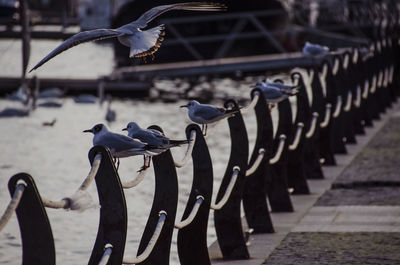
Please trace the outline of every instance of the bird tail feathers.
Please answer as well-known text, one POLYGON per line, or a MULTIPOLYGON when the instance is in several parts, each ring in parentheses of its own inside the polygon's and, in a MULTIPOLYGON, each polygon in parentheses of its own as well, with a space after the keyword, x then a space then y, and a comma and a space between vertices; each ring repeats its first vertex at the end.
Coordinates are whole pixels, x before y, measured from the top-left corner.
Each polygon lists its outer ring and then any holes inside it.
POLYGON ((199 11, 225 11, 227 10, 227 6, 223 4, 219 3, 207 2, 190 2, 188 3, 183 3, 181 6, 180 4, 180 8, 184 10, 199 11))
POLYGON ((170 140, 170 145, 173 146, 179 146, 184 144, 188 144, 189 141, 187 140, 170 140))
POLYGON ((144 35, 139 39, 132 39, 131 43, 130 52, 130 58, 139 58, 149 56, 154 54, 160 47, 164 39, 165 31, 165 27, 163 24, 156 27, 137 33, 144 35))
POLYGON ((299 92, 300 86, 300 85, 296 86, 295 86, 290 89, 281 89, 281 91, 283 94, 290 95, 290 96, 295 95, 299 92))

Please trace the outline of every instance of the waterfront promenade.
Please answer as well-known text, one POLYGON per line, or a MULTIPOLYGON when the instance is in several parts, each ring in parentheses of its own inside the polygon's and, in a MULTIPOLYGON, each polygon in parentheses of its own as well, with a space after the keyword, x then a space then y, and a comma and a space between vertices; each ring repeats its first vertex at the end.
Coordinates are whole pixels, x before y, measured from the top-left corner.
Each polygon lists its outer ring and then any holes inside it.
POLYGON ((271 213, 276 233, 251 235, 249 241, 250 260, 222 261, 216 242, 210 248, 210 254, 213 259, 211 264, 241 264, 245 265, 268 264, 400 264, 400 168, 398 156, 400 149, 400 104, 396 103, 384 113, 379 121, 375 121, 373 127, 366 128, 366 135, 357 136, 358 143, 354 145, 347 145, 348 155, 336 155, 337 166, 323 166, 325 180, 308 180, 312 195, 295 195, 291 197, 295 211, 291 213, 271 213))

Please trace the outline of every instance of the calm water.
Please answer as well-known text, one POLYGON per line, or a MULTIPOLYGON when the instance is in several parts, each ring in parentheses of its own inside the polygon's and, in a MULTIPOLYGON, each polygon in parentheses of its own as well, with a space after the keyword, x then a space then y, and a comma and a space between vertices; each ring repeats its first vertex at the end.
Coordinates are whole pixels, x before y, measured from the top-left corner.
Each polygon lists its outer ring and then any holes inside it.
MULTIPOLYGON (((65 98, 62 107, 57 109, 39 108, 26 118, 14 118, 0 119, 0 127, 3 131, 0 137, 1 150, 0 155, 0 214, 4 210, 10 198, 7 187, 7 183, 10 177, 19 172, 27 172, 33 176, 42 196, 48 199, 57 200, 73 194, 86 176, 90 169, 87 154, 92 145, 92 135, 82 133, 83 129, 88 129, 97 123, 105 123, 106 105, 90 104, 75 104, 71 98, 65 98), (54 127, 43 127, 42 122, 56 120, 54 127)), ((55 240, 57 263, 69 265, 87 263, 97 234, 99 216, 99 209, 90 209, 82 213, 62 210, 47 209, 55 240)), ((187 117, 186 109, 181 109, 177 106, 187 103, 183 100, 173 103, 167 103, 132 100, 114 100, 111 106, 117 113, 117 121, 108 127, 112 130, 118 132, 130 121, 137 121, 143 128, 156 123, 163 128, 167 136, 177 139, 185 139, 185 128, 190 122, 187 117)), ((65 55, 61 55, 37 72, 39 76, 90 78, 107 73, 112 69, 112 52, 110 47, 86 44, 76 50, 72 49, 65 55)), ((154 176, 151 169, 142 183, 136 187, 125 191, 128 211, 128 234, 125 255, 132 256, 136 254, 138 246, 152 203, 154 188, 154 176)), ((207 141, 212 158, 215 179, 214 184, 214 199, 217 192, 229 158, 230 149, 229 130, 227 122, 223 121, 211 127, 207 141)), ((0 264, 21 264, 21 244, 18 224, 14 215, 10 222, 0 234, 0 264)), ((195 94, 205 90, 214 90, 220 97, 227 96, 238 98, 249 98, 249 85, 259 78, 255 77, 238 82, 230 79, 218 79, 201 83, 193 89, 195 94)), ((19 76, 19 42, 15 40, 0 41, 0 64, 5 65, 7 61, 15 63, 7 66, 1 76, 19 76)), ((179 198, 177 220, 181 218, 190 191, 192 180, 192 167, 190 163, 185 167, 177 170, 179 182, 179 198)), ((142 157, 122 158, 119 173, 123 182, 134 178, 143 161, 142 157)), ((33 43, 31 64, 36 62, 58 43, 53 41, 41 41, 33 43)), ((257 128, 253 111, 244 116, 250 142, 250 152, 252 152, 257 128)), ((184 87, 184 82, 179 80, 157 82, 154 90, 172 90, 184 87)), ((212 217, 210 213, 208 237, 209 245, 216 240, 212 217)), ((176 233, 174 233, 171 257, 171 264, 179 264, 176 249, 176 233)), ((182 158, 186 147, 172 149, 173 157, 178 160, 182 158)), ((0 98, 0 108, 20 105, 0 98)), ((92 197, 98 204, 94 183, 88 190, 92 197)), ((217 101, 213 104, 222 106, 222 101, 217 101)), ((273 113, 274 120, 276 124, 276 113, 273 113)))

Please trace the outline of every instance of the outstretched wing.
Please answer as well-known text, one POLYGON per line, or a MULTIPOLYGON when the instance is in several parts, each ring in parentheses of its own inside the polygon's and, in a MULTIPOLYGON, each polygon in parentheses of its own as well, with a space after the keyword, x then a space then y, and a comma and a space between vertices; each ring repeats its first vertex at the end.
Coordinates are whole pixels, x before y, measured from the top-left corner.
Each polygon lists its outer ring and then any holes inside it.
POLYGON ((166 5, 158 6, 151 9, 146 12, 135 21, 129 24, 139 28, 143 28, 147 26, 147 24, 158 16, 168 11, 173 10, 181 10, 204 11, 223 11, 227 8, 224 4, 208 2, 189 2, 187 3, 181 3, 166 5))
POLYGON ((57 55, 66 50, 81 43, 95 40, 99 40, 118 36, 122 34, 120 31, 111 29, 96 29, 94 30, 86 31, 78 33, 69 38, 63 42, 56 48, 52 51, 38 63, 28 72, 30 72, 38 68, 45 63, 57 55))

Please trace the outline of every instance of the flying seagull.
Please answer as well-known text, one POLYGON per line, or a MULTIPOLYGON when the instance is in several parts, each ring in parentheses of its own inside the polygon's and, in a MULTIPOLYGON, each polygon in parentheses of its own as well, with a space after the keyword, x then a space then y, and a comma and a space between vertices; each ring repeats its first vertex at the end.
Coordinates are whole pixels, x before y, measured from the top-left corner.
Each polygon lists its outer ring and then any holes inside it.
POLYGON ((57 55, 66 50, 81 43, 115 37, 124 45, 130 48, 129 58, 139 58, 154 54, 162 44, 165 26, 163 24, 147 30, 143 30, 148 24, 150 22, 160 15, 168 11, 173 10, 209 11, 222 11, 226 10, 226 6, 224 4, 208 2, 189 2, 187 3, 181 3, 157 6, 147 11, 136 20, 130 23, 115 29, 98 29, 77 33, 60 44, 57 48, 52 51, 31 69, 30 72, 36 69, 57 55))

